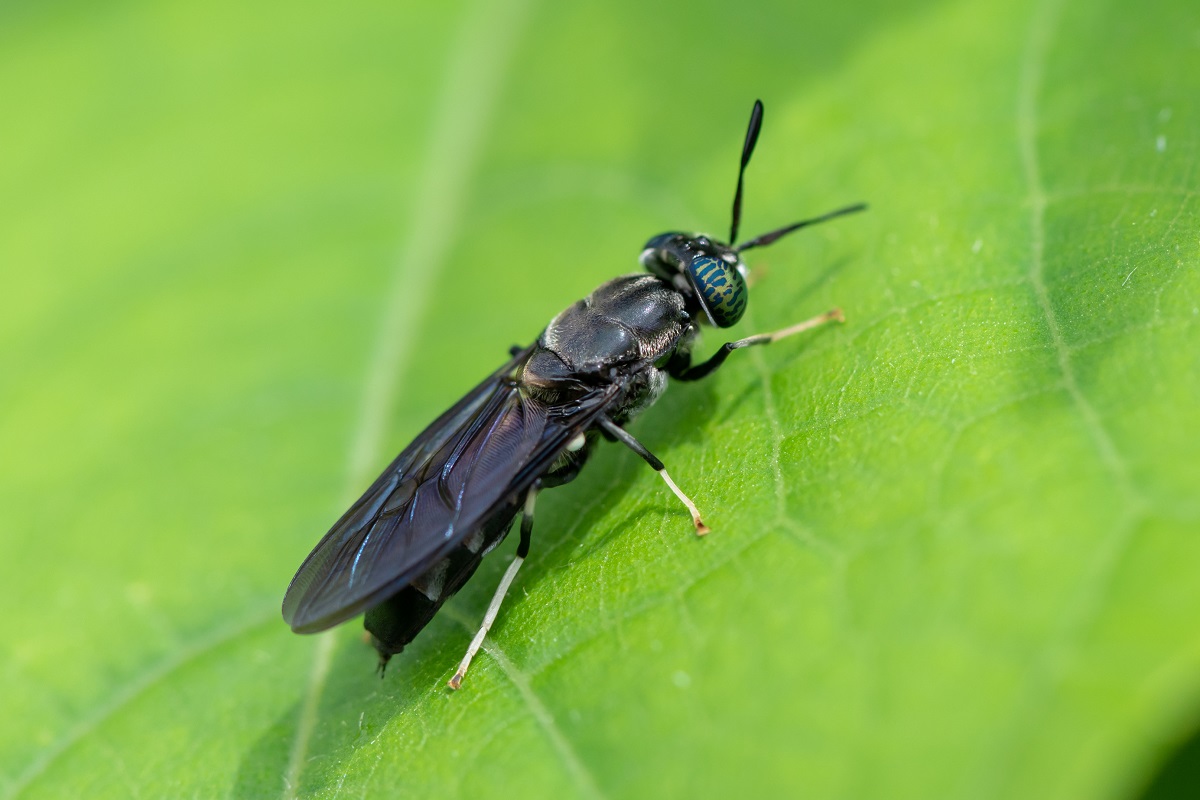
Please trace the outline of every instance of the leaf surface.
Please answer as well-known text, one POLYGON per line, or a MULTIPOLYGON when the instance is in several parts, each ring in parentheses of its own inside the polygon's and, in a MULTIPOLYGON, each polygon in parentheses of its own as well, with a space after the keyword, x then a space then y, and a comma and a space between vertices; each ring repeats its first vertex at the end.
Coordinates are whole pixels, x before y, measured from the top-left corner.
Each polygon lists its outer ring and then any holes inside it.
POLYGON ((1190 3, 979 2, 721 7, 507 3, 387 4, 23 5, 0 10, 0 270, 0 601, 0 797, 733 796, 1055 798, 1130 796, 1196 720, 1200 699, 1200 469, 1199 271, 1200 35, 1190 3), (745 116, 755 96, 766 101, 765 127, 746 181, 746 235, 862 199, 872 210, 750 253, 761 273, 737 336, 780 327, 840 305, 848 324, 738 355, 708 381, 674 388, 632 428, 702 507, 714 534, 697 541, 678 503, 634 454, 605 447, 577 481, 540 499, 532 553, 462 691, 444 690, 515 544, 507 543, 379 681, 356 624, 313 638, 292 636, 277 609, 290 574, 340 511, 411 437, 563 307, 611 276, 636 269, 638 245, 663 229, 725 231, 745 116))

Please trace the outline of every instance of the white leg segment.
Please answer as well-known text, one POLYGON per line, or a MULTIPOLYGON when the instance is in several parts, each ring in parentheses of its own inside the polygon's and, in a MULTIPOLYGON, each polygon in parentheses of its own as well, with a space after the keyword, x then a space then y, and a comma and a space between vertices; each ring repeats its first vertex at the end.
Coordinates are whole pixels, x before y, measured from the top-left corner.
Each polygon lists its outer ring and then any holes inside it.
POLYGON ((696 506, 690 498, 680 490, 668 473, 664 467, 663 469, 657 470, 659 474, 679 499, 683 502, 690 512, 698 535, 703 536, 711 531, 704 523, 696 506))
POLYGON ((772 343, 784 338, 791 336, 833 321, 844 322, 844 316, 841 308, 836 308, 818 316, 772 333, 767 335, 772 343))
POLYGON ((497 615, 508 590, 524 559, 518 556, 513 561, 508 567, 486 612, 481 626, 471 643, 455 674, 447 684, 452 689, 458 689, 466 673, 473 658, 480 648, 497 615))
MULTIPOLYGON (((524 560, 524 555, 517 555, 507 569, 490 603, 481 626, 472 641, 454 676, 448 681, 448 686, 455 690, 459 688, 472 660, 480 648, 498 613, 508 590, 524 560)), ((529 527, 532 522, 538 486, 531 487, 526 496, 522 526, 522 545, 518 552, 526 552, 527 548, 529 527)))

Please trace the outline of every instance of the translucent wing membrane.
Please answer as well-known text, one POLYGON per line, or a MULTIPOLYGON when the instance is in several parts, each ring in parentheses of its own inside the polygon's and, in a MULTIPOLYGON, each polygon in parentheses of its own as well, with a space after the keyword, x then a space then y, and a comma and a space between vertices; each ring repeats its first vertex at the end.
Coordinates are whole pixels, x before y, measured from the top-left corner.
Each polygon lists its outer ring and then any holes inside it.
POLYGON ((283 617, 296 632, 309 633, 331 627, 383 601, 432 566, 515 495, 523 492, 561 454, 575 434, 590 425, 619 389, 618 385, 598 388, 575 403, 550 409, 523 391, 513 376, 528 354, 528 349, 488 378, 433 423, 391 463, 357 502, 340 518, 303 563, 289 587, 283 603, 283 617))

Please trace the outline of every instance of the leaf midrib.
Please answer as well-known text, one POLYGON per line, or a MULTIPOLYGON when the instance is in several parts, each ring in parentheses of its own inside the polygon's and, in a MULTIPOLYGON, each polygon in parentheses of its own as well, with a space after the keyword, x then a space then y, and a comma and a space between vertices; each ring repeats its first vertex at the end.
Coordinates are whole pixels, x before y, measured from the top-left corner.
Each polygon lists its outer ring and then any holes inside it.
MULTIPOLYGON (((364 381, 363 397, 348 456, 347 480, 341 498, 348 504, 360 490, 377 460, 388 414, 398 393, 399 381, 411 361, 417 332, 430 304, 430 296, 457 233, 455 226, 493 117, 492 113, 527 12, 528 0, 511 0, 502 6, 481 2, 466 10, 444 70, 439 105, 431 124, 422 176, 417 180, 410 231, 391 272, 391 280, 364 381)), ((319 635, 283 782, 283 798, 295 799, 332 659, 333 633, 319 635)))

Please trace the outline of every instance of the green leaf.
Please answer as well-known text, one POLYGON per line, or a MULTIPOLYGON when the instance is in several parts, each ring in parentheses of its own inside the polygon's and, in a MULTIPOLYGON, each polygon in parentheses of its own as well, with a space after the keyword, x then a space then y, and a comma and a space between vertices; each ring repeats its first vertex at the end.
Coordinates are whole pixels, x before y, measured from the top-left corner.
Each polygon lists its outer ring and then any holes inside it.
POLYGON ((1200 470, 1200 287, 1196 165, 1200 157, 1200 27, 1187 0, 824 4, 463 3, 424 7, 214 3, 173 6, 136 1, 10 5, 0 11, 0 522, 0 797, 750 796, 1004 798, 1124 797, 1139 790, 1200 713, 1200 470), (462 691, 444 689, 512 551, 508 542, 380 680, 356 624, 314 638, 291 635, 277 613, 289 575, 335 516, 415 433, 562 307, 635 264, 640 243, 663 229, 725 229, 745 117, 755 96, 766 101, 765 128, 747 178, 746 235, 861 199, 872 209, 751 253, 762 273, 738 336, 778 328, 840 304, 848 324, 739 355, 704 383, 675 387, 632 428, 699 503, 715 532, 697 541, 679 504, 632 453, 604 447, 578 481, 540 500, 533 551, 462 691))

